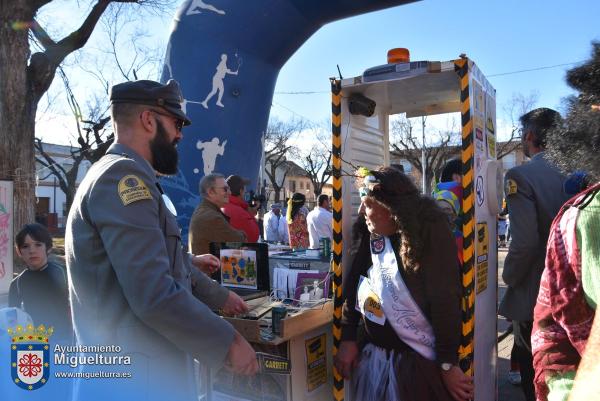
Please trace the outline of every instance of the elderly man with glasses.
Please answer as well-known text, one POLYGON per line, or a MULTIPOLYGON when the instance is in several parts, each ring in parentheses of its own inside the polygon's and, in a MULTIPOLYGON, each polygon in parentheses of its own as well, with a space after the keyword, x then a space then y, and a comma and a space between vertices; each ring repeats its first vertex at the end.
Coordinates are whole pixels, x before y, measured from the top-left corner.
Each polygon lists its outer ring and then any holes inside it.
POLYGON ((244 231, 235 229, 229 222, 229 218, 220 210, 229 202, 231 191, 223 175, 215 173, 204 176, 201 180, 199 184, 200 193, 203 199, 194 212, 190 221, 188 240, 190 252, 197 254, 209 253, 209 242, 242 242, 246 241, 246 235, 244 231))

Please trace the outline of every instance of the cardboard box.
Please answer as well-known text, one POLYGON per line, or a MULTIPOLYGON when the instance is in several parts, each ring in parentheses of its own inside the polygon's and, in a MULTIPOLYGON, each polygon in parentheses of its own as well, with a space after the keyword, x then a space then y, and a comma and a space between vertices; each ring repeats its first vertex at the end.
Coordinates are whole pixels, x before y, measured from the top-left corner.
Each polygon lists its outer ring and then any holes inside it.
MULTIPOLYGON (((261 338, 261 328, 271 333, 271 316, 269 312, 258 320, 249 319, 225 317, 234 327, 247 341, 257 343, 279 344, 289 340, 293 337, 301 335, 317 327, 320 327, 331 322, 333 317, 333 301, 329 300, 324 303, 309 309, 302 309, 297 313, 290 313, 282 322, 281 336, 275 336, 271 339, 261 338)), ((262 302, 270 302, 269 298, 265 297, 262 302)))

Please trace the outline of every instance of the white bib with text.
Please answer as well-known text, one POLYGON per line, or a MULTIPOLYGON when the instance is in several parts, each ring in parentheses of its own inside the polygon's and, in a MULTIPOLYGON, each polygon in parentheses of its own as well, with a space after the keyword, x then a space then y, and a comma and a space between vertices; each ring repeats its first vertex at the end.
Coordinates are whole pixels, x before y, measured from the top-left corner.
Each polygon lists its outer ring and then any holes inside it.
POLYGON ((425 358, 435 360, 435 352, 434 348, 435 340, 432 327, 412 297, 402 278, 391 242, 388 237, 381 237, 372 241, 371 251, 373 266, 369 269, 368 280, 370 289, 378 300, 383 311, 384 323, 386 318, 400 339, 425 358))

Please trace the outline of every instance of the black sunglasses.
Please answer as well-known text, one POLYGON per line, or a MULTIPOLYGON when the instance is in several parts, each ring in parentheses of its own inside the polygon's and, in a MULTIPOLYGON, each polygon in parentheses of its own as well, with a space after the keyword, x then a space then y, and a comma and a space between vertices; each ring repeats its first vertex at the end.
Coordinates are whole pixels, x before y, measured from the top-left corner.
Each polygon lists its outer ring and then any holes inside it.
POLYGON ((170 114, 162 113, 158 111, 151 109, 150 110, 150 111, 160 115, 169 117, 174 119, 175 121, 175 127, 178 131, 182 131, 182 129, 185 124, 186 123, 182 120, 170 114))

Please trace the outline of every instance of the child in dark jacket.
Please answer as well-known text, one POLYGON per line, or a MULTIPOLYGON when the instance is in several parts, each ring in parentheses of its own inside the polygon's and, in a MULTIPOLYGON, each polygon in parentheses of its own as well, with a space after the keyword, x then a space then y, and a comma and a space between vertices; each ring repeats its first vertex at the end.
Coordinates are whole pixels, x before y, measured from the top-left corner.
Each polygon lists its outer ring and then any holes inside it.
POLYGON ((64 269, 55 263, 48 261, 48 256, 53 244, 51 236, 47 229, 42 225, 35 223, 25 225, 16 236, 16 252, 26 265, 27 269, 14 279, 11 283, 9 291, 9 306, 21 308, 31 316, 35 326, 43 324, 47 327, 53 326, 54 330, 54 339, 60 341, 71 341, 73 337, 67 283, 64 269))

